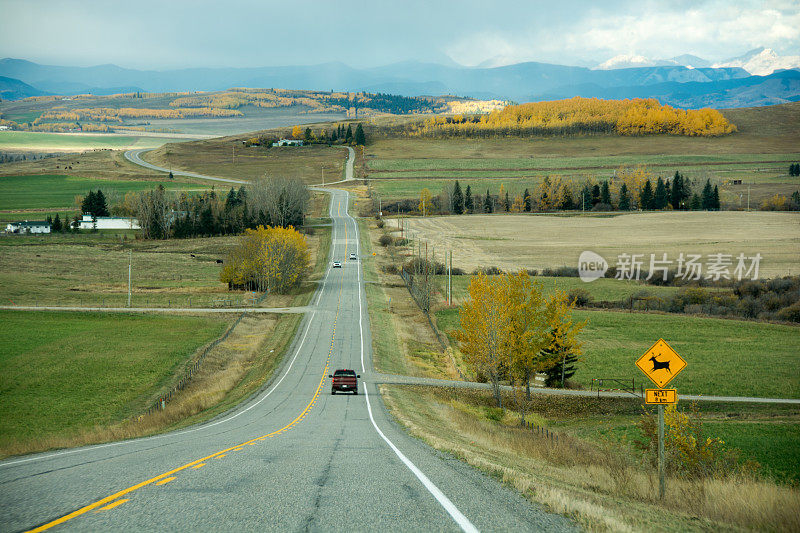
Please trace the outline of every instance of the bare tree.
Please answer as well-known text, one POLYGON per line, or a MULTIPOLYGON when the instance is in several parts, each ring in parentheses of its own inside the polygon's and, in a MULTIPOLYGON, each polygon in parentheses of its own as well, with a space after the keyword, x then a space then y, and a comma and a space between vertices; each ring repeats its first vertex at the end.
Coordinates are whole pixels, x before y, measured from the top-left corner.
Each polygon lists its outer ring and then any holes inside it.
POLYGON ((142 230, 142 236, 146 239, 156 239, 169 238, 169 232, 172 212, 171 207, 171 202, 163 186, 159 185, 159 187, 148 191, 143 191, 137 196, 136 211, 136 217, 142 230))

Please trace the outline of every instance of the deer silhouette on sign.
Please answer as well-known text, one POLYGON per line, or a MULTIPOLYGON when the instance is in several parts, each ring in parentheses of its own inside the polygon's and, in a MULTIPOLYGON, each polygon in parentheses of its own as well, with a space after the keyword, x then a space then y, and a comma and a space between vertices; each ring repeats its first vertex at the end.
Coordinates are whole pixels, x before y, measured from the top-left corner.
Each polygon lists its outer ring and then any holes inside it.
POLYGON ((660 362, 656 360, 656 356, 654 355, 649 358, 653 364, 653 368, 651 372, 655 372, 657 370, 662 369, 666 369, 671 374, 670 365, 670 361, 660 362))

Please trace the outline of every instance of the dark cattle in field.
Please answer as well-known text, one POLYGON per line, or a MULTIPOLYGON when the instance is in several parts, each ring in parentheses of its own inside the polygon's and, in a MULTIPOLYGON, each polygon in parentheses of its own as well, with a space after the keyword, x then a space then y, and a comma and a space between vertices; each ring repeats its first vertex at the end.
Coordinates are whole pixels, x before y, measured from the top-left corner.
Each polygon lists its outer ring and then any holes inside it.
POLYGON ((222 264, 223 262, 223 260, 219 259, 217 259, 216 262, 218 264, 222 264))

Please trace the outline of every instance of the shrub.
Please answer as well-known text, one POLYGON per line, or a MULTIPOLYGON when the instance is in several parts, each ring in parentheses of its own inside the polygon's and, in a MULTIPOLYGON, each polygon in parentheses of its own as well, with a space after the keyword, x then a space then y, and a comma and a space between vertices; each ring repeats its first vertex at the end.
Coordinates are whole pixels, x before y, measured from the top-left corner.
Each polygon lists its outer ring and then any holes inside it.
POLYGON ((383 267, 382 268, 382 269, 385 273, 395 275, 399 274, 400 270, 395 264, 390 264, 383 267))
POLYGON ((387 233, 384 233, 384 234, 380 236, 379 241, 380 245, 385 247, 393 243, 394 240, 392 236, 387 233))
POLYGON ((590 293, 585 289, 580 288, 576 288, 569 291, 568 296, 569 300, 575 303, 576 306, 585 306, 591 302, 592 298, 590 293))
POLYGON ((479 267, 474 270, 472 274, 475 275, 483 274, 484 275, 499 275, 504 272, 498 267, 494 266, 490 266, 488 267, 479 267))
POLYGON ((378 228, 384 228, 385 224, 385 223, 383 219, 379 219, 376 224, 378 228))
POLYGON ((784 308, 777 312, 777 317, 782 320, 793 322, 800 323, 800 301, 799 301, 789 306, 784 308))

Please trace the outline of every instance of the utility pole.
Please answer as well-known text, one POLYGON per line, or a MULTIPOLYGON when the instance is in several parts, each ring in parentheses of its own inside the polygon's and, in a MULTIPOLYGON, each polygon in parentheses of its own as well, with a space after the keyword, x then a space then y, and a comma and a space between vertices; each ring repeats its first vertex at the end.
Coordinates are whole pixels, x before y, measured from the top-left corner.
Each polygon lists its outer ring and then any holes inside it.
POLYGON ((663 501, 665 497, 665 483, 664 460, 664 404, 658 404, 658 421, 659 425, 658 432, 659 441, 658 442, 658 462, 659 484, 659 498, 663 501))
POLYGON ((449 253, 448 270, 448 306, 452 306, 452 296, 451 287, 452 265, 452 249, 449 253))
POLYGON ((132 250, 129 250, 129 258, 128 281, 128 290, 127 307, 130 308, 131 306, 131 289, 132 267, 132 250))
POLYGON ((747 208, 748 213, 750 210, 750 185, 748 185, 748 193, 747 208))

